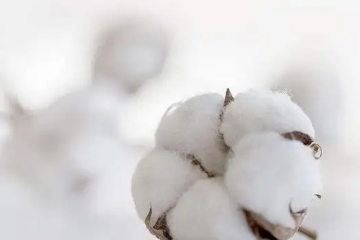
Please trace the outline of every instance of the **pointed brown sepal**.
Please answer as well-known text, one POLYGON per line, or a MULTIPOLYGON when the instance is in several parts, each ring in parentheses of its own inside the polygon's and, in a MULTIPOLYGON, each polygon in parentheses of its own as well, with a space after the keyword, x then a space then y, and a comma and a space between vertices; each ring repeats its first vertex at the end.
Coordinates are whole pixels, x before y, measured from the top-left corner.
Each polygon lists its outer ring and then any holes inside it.
POLYGON ((234 98, 229 88, 227 88, 224 102, 224 107, 226 107, 230 102, 234 101, 234 98))
MULTIPOLYGON (((230 102, 234 101, 234 98, 229 88, 227 88, 226 92, 223 106, 220 112, 219 118, 221 123, 223 120, 224 114, 227 106, 228 106, 230 102)), ((220 132, 219 131, 219 135, 218 139, 223 146, 223 150, 224 152, 228 152, 230 148, 226 145, 223 134, 220 132)))
POLYGON ((152 213, 152 207, 150 207, 149 212, 145 219, 145 224, 150 233, 160 240, 172 240, 172 238, 169 232, 169 231, 166 220, 166 214, 165 214, 157 220, 157 221, 154 227, 151 227, 150 225, 152 213))

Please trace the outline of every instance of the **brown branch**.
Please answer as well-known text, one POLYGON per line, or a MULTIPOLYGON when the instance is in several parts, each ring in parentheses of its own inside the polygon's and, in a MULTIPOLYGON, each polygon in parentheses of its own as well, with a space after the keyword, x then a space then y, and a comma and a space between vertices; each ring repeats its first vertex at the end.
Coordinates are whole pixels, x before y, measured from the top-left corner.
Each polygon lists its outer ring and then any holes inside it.
POLYGON ((313 240, 316 240, 317 238, 317 234, 315 230, 311 230, 305 227, 301 226, 298 231, 300 233, 308 237, 313 240))

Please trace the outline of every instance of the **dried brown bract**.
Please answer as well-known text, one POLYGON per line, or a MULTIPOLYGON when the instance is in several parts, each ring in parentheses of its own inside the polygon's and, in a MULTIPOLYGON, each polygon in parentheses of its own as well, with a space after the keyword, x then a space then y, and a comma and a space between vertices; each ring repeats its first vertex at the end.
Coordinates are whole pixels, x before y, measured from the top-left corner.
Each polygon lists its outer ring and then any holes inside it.
POLYGON ((227 88, 224 101, 223 108, 221 112, 219 117, 221 121, 222 121, 225 109, 229 104, 230 102, 234 101, 234 98, 229 88, 227 88))
POLYGON ((290 140, 296 140, 301 142, 306 146, 308 146, 313 149, 313 154, 315 158, 316 159, 320 159, 322 155, 322 150, 321 146, 317 143, 307 134, 303 133, 299 131, 292 131, 281 135, 290 140))
MULTIPOLYGON (((223 107, 220 113, 219 118, 221 122, 223 120, 223 116, 226 108, 233 100, 234 102, 234 98, 229 88, 227 88, 224 101, 223 107)), ((230 147, 226 145, 223 134, 219 132, 219 140, 222 144, 224 146, 223 150, 225 151, 223 152, 228 152, 230 149, 230 147)))
POLYGON ((149 212, 146 218, 145 219, 145 224, 150 233, 160 240, 172 240, 168 226, 166 220, 166 213, 159 218, 154 226, 152 227, 150 223, 151 221, 152 211, 152 207, 150 207, 149 212))
POLYGON ((187 154, 186 157, 187 159, 191 160, 191 162, 193 166, 198 166, 202 172, 203 172, 210 178, 215 177, 215 174, 208 172, 198 159, 193 155, 189 154, 187 154))

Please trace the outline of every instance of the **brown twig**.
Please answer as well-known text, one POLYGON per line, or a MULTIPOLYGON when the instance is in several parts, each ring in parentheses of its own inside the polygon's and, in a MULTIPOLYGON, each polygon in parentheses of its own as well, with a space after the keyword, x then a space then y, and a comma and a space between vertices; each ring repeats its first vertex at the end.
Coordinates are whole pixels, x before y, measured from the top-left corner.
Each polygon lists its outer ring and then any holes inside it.
POLYGON ((301 226, 298 231, 300 233, 308 237, 313 240, 316 240, 317 239, 317 235, 316 231, 308 229, 308 228, 301 226))

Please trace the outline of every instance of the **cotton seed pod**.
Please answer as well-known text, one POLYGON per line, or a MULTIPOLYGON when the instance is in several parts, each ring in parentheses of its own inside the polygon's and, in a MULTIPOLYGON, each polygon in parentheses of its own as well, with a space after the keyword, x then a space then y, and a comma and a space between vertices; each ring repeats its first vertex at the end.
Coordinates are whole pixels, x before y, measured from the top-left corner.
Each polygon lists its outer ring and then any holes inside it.
POLYGON ((266 230, 271 232, 278 239, 288 239, 297 231, 301 220, 297 225, 292 213, 305 214, 314 199, 317 199, 322 190, 322 184, 319 164, 319 160, 315 157, 312 147, 308 144, 296 139, 290 139, 282 135, 275 132, 265 132, 260 134, 254 134, 246 136, 234 147, 232 156, 229 160, 229 165, 225 177, 225 183, 230 194, 233 198, 242 208, 252 212, 265 219, 267 223, 266 230))
POLYGON ((315 134, 312 124, 309 118, 297 104, 293 102, 289 96, 286 93, 267 90, 256 90, 252 89, 236 95, 234 101, 229 103, 225 110, 220 130, 224 136, 225 142, 228 146, 232 147, 244 136, 250 133, 253 133, 265 131, 274 131, 279 133, 283 133, 298 130, 307 134, 314 138, 315 134))
POLYGON ((293 236, 298 230, 311 202, 321 190, 321 182, 318 161, 313 155, 312 148, 299 141, 286 138, 282 135, 275 132, 265 132, 260 134, 252 134, 245 137, 234 149, 225 178, 214 178, 197 181, 179 200, 177 204, 167 215, 167 222, 173 239, 191 240, 196 239, 226 240, 241 239, 256 240, 269 239, 286 240, 293 236))
POLYGON ((195 166, 192 164, 192 160, 183 155, 178 154, 167 150, 155 149, 139 161, 132 178, 132 194, 138 216, 144 221, 145 220, 151 207, 152 212, 151 223, 150 221, 151 226, 155 225, 158 218, 170 209, 175 206, 179 198, 198 180, 208 178, 207 174, 201 170, 199 166, 195 166))
POLYGON ((208 171, 217 175, 222 175, 225 169, 227 150, 222 139, 219 131, 221 120, 220 120, 224 102, 224 96, 214 93, 209 93, 193 97, 180 104, 167 114, 162 120, 159 125, 155 135, 156 139, 156 147, 171 150, 176 152, 194 155, 208 171))
POLYGON ((217 240, 231 240, 236 239, 257 240, 247 224, 245 215, 238 211, 238 206, 231 198, 221 178, 213 178, 198 181, 180 198, 175 208, 170 211, 167 216, 167 220, 171 234, 173 239, 192 240, 196 239, 217 240))

